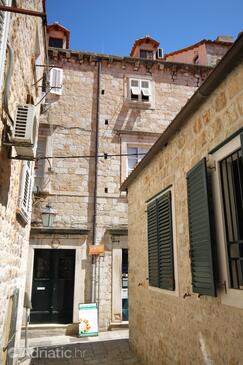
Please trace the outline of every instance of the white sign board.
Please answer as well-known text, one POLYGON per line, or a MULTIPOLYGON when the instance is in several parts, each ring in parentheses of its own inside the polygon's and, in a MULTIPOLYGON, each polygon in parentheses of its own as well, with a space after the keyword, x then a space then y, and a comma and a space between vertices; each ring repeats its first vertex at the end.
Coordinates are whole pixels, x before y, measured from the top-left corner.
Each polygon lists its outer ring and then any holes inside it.
POLYGON ((98 311, 97 304, 95 303, 91 303, 87 304, 79 304, 79 337, 90 336, 98 336, 98 311))

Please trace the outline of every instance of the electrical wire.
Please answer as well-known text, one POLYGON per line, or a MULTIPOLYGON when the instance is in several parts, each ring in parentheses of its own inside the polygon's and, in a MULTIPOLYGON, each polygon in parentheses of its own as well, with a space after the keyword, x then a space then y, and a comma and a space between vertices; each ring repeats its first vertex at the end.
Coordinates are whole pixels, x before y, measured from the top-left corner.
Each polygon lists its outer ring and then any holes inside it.
POLYGON ((138 156, 142 156, 146 155, 146 153, 142 153, 126 154, 112 154, 104 153, 101 155, 79 155, 73 156, 75 155, 69 156, 44 156, 36 157, 35 159, 36 161, 40 160, 59 159, 73 159, 78 158, 76 159, 87 158, 102 158, 106 159, 111 157, 115 157, 138 156))

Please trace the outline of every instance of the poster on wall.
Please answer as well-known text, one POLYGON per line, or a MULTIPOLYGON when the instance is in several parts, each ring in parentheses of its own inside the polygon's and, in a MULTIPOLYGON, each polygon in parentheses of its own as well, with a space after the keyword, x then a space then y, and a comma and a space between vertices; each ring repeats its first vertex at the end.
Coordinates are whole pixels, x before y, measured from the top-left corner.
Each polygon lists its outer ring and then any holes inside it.
POLYGON ((79 337, 92 336, 98 336, 98 311, 97 304, 95 303, 91 303, 87 304, 79 304, 79 337))

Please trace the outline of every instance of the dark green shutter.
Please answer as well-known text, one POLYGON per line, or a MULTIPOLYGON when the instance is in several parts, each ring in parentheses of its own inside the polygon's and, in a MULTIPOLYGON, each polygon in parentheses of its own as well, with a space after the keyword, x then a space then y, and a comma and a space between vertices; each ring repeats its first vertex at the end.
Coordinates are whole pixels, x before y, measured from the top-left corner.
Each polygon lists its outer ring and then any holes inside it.
POLYGON ((174 282, 174 273, 173 250, 173 241, 172 222, 171 199, 171 193, 170 191, 157 199, 158 238, 159 258, 159 277, 160 281, 158 287, 170 290, 174 290, 175 287, 174 282))
POLYGON ((148 251, 149 281, 149 285, 156 287, 160 286, 159 285, 159 267, 158 246, 157 225, 157 216, 156 201, 154 201, 148 205, 148 210, 147 208, 148 216, 148 251))
POLYGON ((171 192, 169 191, 158 198, 148 205, 148 250, 149 272, 149 285, 169 290, 174 290, 175 285, 174 282, 174 273, 173 250, 172 214, 171 205, 171 192))
POLYGON ((209 207, 207 174, 206 159, 203 159, 187 173, 187 178, 188 200, 189 222, 190 250, 193 292, 206 295, 216 296, 215 280, 213 260, 212 238, 209 207))

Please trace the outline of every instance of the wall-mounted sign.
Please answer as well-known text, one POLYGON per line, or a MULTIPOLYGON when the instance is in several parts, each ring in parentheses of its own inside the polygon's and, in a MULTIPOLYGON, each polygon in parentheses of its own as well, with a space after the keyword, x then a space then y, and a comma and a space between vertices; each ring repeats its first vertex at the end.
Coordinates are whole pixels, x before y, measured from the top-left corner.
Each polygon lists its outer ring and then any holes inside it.
POLYGON ((97 304, 95 303, 91 303, 87 304, 79 304, 79 337, 92 336, 98 336, 98 311, 97 304))
POLYGON ((99 255, 104 253, 104 245, 102 244, 98 244, 100 245, 90 245, 89 248, 89 255, 99 255))
POLYGON ((124 299, 128 299, 128 289, 121 289, 121 298, 124 299))

